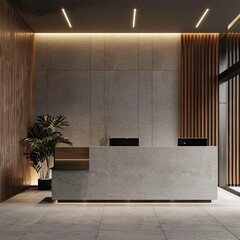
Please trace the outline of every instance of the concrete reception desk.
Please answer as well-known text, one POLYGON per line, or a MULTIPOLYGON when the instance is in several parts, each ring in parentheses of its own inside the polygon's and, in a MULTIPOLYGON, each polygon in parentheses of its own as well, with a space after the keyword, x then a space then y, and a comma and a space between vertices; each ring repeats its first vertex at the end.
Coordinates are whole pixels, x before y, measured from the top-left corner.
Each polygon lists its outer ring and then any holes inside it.
POLYGON ((217 199, 217 147, 90 147, 89 170, 85 171, 77 170, 53 170, 52 193, 53 200, 157 200, 210 200, 217 199))

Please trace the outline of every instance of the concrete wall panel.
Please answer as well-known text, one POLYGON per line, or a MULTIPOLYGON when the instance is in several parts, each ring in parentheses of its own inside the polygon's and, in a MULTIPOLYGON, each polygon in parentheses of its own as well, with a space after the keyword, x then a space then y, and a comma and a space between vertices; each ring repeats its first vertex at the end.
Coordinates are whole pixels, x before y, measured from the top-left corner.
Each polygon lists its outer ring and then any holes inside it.
POLYGON ((98 35, 98 34, 96 35, 91 35, 91 70, 93 71, 98 70, 96 71, 103 70, 104 70, 104 36, 102 35, 98 35))
POLYGON ((104 127, 106 127, 109 137, 140 137, 140 146, 175 146, 179 135, 180 119, 180 54, 181 38, 180 34, 69 34, 37 34, 37 79, 36 90, 37 94, 36 107, 36 112, 40 114, 47 110, 49 114, 66 114, 71 126, 66 133, 74 143, 75 146, 99 145, 99 139, 104 136, 104 127))
POLYGON ((48 36, 46 34, 42 35, 41 34, 37 34, 36 41, 36 70, 39 71, 47 71, 48 66, 47 65, 48 43, 48 36))
POLYGON ((121 137, 127 137, 131 138, 134 137, 138 137, 138 71, 123 71, 119 72, 113 71, 111 72, 106 72, 106 123, 108 126, 110 137, 118 138, 121 137))
POLYGON ((138 36, 136 35, 109 35, 105 36, 105 70, 109 71, 118 70, 138 70, 138 36))
POLYGON ((99 146, 99 140, 104 137, 105 125, 105 88, 104 71, 92 71, 91 74, 91 129, 90 127, 91 133, 91 145, 94 146, 99 146))
POLYGON ((65 34, 60 37, 54 34, 54 35, 48 35, 48 69, 51 70, 90 70, 90 35, 71 35, 73 34, 67 35, 65 34))
POLYGON ((48 72, 46 71, 37 71, 35 77, 35 86, 36 90, 35 95, 35 104, 36 108, 35 113, 37 115, 47 114, 48 112, 48 101, 47 103, 48 95, 48 84, 47 86, 48 72))
POLYGON ((139 73, 139 132, 140 146, 152 146, 152 130, 153 126, 152 117, 152 71, 142 71, 140 72, 139 73))
POLYGON ((165 34, 156 34, 158 35, 153 35, 153 70, 157 71, 162 70, 180 70, 180 57, 181 51, 180 53, 181 45, 181 35, 179 34, 171 34, 173 35, 165 34))
POLYGON ((49 79, 48 84, 48 106, 49 114, 54 115, 63 114, 67 117, 70 127, 67 127, 65 132, 66 136, 68 136, 75 146, 89 146, 90 142, 90 72, 85 71, 77 72, 66 71, 61 72, 49 72, 48 79, 49 79))
POLYGON ((152 35, 144 35, 139 37, 139 70, 152 70, 153 66, 153 56, 152 39, 153 39, 152 35))
POLYGON ((167 72, 159 71, 155 71, 153 74, 153 146, 177 146, 177 139, 180 134, 180 111, 181 107, 180 102, 180 83, 179 79, 180 77, 180 73, 176 71, 167 72))

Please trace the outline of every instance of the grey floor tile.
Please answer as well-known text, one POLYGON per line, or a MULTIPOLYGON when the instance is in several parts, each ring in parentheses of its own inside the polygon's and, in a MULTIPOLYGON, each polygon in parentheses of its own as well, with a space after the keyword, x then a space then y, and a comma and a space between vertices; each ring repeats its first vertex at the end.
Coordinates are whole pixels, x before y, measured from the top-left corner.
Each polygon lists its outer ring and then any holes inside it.
POLYGON ((45 229, 45 230, 49 229, 49 225, 54 231, 60 231, 63 229, 65 229, 71 227, 71 228, 75 227, 77 231, 92 231, 96 233, 97 233, 99 226, 99 221, 98 221, 94 219, 93 220, 89 219, 82 219, 76 218, 70 219, 64 219, 54 218, 55 217, 46 219, 48 218, 41 219, 41 222, 36 223, 32 228, 34 230, 38 230, 45 229))
POLYGON ((240 228, 239 227, 237 228, 232 228, 230 227, 228 228, 230 232, 233 232, 231 233, 235 235, 233 236, 236 236, 239 240, 240 238, 240 228))
POLYGON ((157 230, 161 230, 159 223, 152 208, 148 206, 144 207, 123 207, 125 206, 108 207, 107 206, 104 208, 103 217, 101 222, 100 229, 101 231, 108 230, 110 231, 115 230, 144 230, 148 230, 152 231, 157 230))
POLYGON ((28 232, 28 228, 26 228, 20 227, 20 228, 12 226, 13 227, 4 227, 6 228, 0 227, 0 239, 2 240, 13 239, 15 239, 13 240, 18 239, 26 233, 27 230, 28 232))
POLYGON ((20 228, 20 227, 24 228, 33 226, 38 220, 41 216, 42 215, 34 212, 30 213, 26 213, 22 212, 20 213, 16 211, 16 212, 7 213, 1 214, 0 221, 0 228, 3 228, 12 227, 12 226, 20 228))
POLYGON ((188 207, 175 208, 169 207, 155 207, 154 208, 163 229, 168 239, 191 239, 195 240, 203 239, 210 240, 221 239, 219 240, 226 239, 236 239, 236 237, 219 222, 204 209, 200 207, 196 208, 188 207))
POLYGON ((0 203, 0 240, 41 240, 56 239, 73 240, 77 239, 82 240, 129 240, 156 240, 154 239, 164 240, 166 235, 168 240, 233 240, 240 239, 240 198, 233 195, 219 188, 219 199, 210 203, 189 203, 185 204, 179 203, 139 204, 131 203, 127 204, 123 203, 117 204, 80 203, 68 204, 54 204, 47 201, 42 204, 42 200, 52 195, 50 191, 38 191, 35 189, 31 189, 18 195, 3 203, 0 203))
POLYGON ((36 232, 38 231, 28 233, 18 239, 21 240, 63 240, 96 240, 97 238, 97 234, 94 232, 85 232, 87 231, 81 232, 82 231, 72 232, 64 231, 59 232, 42 230, 43 231, 36 232))
POLYGON ((209 214, 211 216, 214 218, 227 229, 240 239, 240 208, 238 207, 226 207, 218 208, 220 207, 215 207, 209 208, 210 207, 206 208, 206 210, 209 214))
POLYGON ((46 214, 45 214, 34 224, 33 229, 48 229, 50 225, 52 229, 59 230, 70 227, 74 227, 79 230, 92 231, 97 232, 98 230, 102 214, 103 209, 103 205, 102 207, 76 207, 70 205, 66 205, 61 207, 59 206, 53 209, 52 207, 46 214))
POLYGON ((97 240, 164 240, 166 239, 164 235, 161 231, 100 231, 97 240))
POLYGON ((8 236, 4 236, 0 238, 2 239, 0 240, 19 240, 20 239, 19 236, 10 236, 6 237, 8 236))
POLYGON ((237 240, 237 239, 234 235, 227 231, 215 231, 211 232, 193 231, 186 231, 182 232, 178 231, 175 232, 173 231, 169 233, 167 232, 166 234, 167 240, 237 240))

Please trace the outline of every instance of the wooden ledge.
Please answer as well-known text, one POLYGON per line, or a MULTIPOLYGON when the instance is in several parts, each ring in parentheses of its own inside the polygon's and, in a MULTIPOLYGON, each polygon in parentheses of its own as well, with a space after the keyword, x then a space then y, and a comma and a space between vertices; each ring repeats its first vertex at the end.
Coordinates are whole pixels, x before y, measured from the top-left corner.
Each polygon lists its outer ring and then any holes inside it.
POLYGON ((87 147, 70 147, 66 148, 56 148, 55 153, 55 157, 54 170, 89 170, 89 148, 87 147))

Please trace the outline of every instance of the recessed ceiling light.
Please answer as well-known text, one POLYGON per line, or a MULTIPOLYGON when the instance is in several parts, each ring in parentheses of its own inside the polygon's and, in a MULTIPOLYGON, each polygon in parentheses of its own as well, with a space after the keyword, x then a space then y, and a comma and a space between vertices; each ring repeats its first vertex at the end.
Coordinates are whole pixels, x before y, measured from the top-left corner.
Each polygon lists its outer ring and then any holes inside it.
POLYGON ((234 19, 228 26, 228 30, 234 26, 239 20, 240 18, 240 14, 238 14, 238 16, 234 18, 234 19))
POLYGON ((198 28, 200 24, 206 15, 209 11, 211 9, 206 9, 204 13, 198 22, 196 26, 196 28, 198 28))
POLYGON ((137 8, 133 9, 133 20, 132 27, 135 28, 136 18, 136 13, 137 9, 135 9, 137 8))
POLYGON ((68 17, 64 8, 62 8, 63 15, 64 15, 68 24, 71 29, 72 27, 72 26, 68 17))

